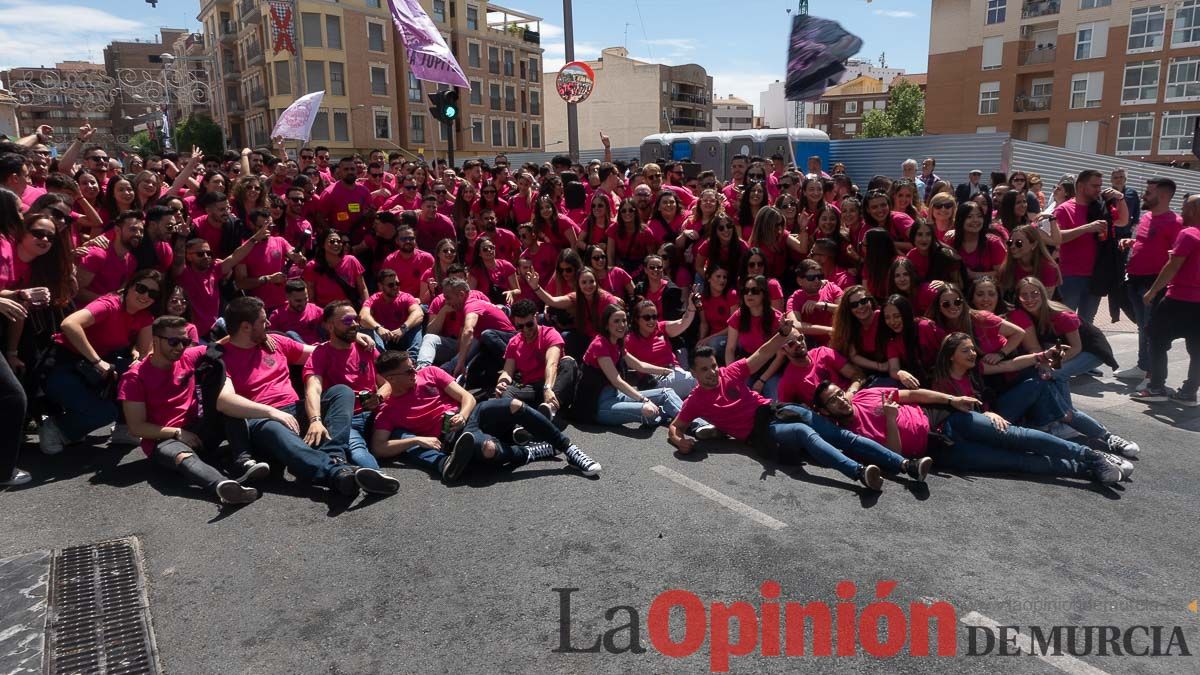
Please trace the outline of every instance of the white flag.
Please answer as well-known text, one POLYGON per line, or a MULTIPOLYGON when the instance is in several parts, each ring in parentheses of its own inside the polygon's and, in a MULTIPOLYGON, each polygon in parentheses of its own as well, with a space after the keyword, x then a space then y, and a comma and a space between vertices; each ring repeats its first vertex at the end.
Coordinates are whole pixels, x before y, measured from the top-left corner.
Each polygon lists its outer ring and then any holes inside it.
POLYGON ((389 0, 389 6, 395 27, 401 38, 401 42, 405 47, 410 68, 416 78, 420 80, 436 82, 470 89, 470 83, 435 25, 417 0, 389 0))
POLYGON ((318 91, 299 98, 280 115, 272 132, 272 138, 279 137, 307 142, 310 138, 311 129, 320 107, 325 91, 318 91))

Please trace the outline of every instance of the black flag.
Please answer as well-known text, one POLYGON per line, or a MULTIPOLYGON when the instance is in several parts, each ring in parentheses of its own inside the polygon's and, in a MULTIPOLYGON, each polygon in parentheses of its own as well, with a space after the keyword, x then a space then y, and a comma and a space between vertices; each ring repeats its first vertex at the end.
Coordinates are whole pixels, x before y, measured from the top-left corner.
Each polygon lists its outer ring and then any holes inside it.
POLYGON ((801 15, 793 18, 793 22, 789 45, 785 96, 788 101, 817 100, 829 86, 835 85, 845 69, 845 61, 858 52, 862 45, 862 40, 844 29, 837 22, 808 15, 801 15))

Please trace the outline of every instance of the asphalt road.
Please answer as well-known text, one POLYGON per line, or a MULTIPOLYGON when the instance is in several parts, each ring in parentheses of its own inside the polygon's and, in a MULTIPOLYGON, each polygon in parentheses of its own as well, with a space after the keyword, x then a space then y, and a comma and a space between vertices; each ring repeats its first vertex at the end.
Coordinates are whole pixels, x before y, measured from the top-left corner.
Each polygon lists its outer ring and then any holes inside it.
MULTIPOLYGON (((289 483, 269 485, 262 500, 241 510, 226 510, 150 467, 140 451, 85 450, 48 460, 29 447, 24 465, 39 477, 34 487, 0 494, 0 557, 133 535, 144 547, 153 621, 164 670, 169 673, 391 673, 692 672, 710 669, 708 641, 687 658, 666 657, 652 646, 646 623, 653 598, 670 589, 688 589, 704 602, 762 602, 760 584, 777 581, 784 601, 837 603, 837 582, 854 581, 858 613, 874 602, 876 581, 896 581, 889 599, 904 608, 924 598, 946 600, 960 619, 983 616, 1005 625, 1156 625, 1181 627, 1189 651, 1200 652, 1200 617, 1185 606, 1200 594, 1196 562, 1200 410, 1128 403, 1122 382, 1084 379, 1074 387, 1077 405, 1143 448, 1133 480, 1110 489, 1079 481, 936 473, 924 487, 889 479, 881 496, 866 494, 830 469, 767 464, 725 443, 682 460, 665 444, 665 432, 568 430, 573 439, 604 466, 602 478, 588 479, 565 469, 562 461, 540 462, 506 474, 487 474, 450 489, 420 470, 395 468, 404 486, 397 496, 333 509, 318 495, 289 483), (637 611, 642 653, 560 653, 560 595, 554 588, 578 588, 572 595, 571 646, 589 647, 598 636, 627 622, 627 610, 604 618, 609 607, 630 606, 637 611)), ((1052 663, 1034 657, 967 656, 967 629, 959 624, 957 657, 876 659, 863 653, 845 658, 734 656, 730 668, 737 672, 1048 672, 1167 673, 1200 672, 1198 657, 1121 657, 1090 655, 1052 663)), ((1119 359, 1128 364, 1134 335, 1109 335, 1119 359)), ((1182 343, 1173 352, 1172 386, 1182 378, 1182 343)), ((681 610, 676 610, 672 639, 684 639, 681 610)), ((615 631, 613 646, 627 646, 629 631, 615 631)))

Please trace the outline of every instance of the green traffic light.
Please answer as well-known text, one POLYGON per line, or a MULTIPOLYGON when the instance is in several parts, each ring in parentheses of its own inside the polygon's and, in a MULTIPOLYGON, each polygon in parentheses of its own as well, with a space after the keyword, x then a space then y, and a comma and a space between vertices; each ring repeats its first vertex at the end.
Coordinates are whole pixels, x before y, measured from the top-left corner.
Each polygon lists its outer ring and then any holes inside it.
POLYGON ((453 106, 446 106, 443 113, 446 119, 449 120, 456 118, 457 114, 457 109, 453 106))

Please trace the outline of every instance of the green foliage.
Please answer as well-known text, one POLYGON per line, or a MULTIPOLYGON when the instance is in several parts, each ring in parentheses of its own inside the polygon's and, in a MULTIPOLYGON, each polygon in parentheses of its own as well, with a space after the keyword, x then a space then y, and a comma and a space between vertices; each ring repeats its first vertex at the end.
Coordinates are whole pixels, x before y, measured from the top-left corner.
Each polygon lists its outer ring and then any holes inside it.
POLYGON ((207 155, 218 155, 223 149, 221 128, 209 117, 204 115, 195 115, 178 124, 174 131, 175 143, 178 152, 182 154, 190 153, 192 146, 198 146, 207 155))
POLYGON ((903 136, 918 136, 924 134, 924 97, 917 85, 903 79, 898 79, 889 92, 888 104, 885 110, 876 109, 868 111, 864 114, 860 132, 857 137, 868 138, 903 136))
POLYGON ((156 139, 151 139, 148 131, 143 130, 135 133, 130 138, 128 144, 136 154, 140 155, 144 158, 150 155, 162 153, 162 148, 161 143, 156 139))

